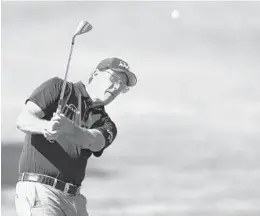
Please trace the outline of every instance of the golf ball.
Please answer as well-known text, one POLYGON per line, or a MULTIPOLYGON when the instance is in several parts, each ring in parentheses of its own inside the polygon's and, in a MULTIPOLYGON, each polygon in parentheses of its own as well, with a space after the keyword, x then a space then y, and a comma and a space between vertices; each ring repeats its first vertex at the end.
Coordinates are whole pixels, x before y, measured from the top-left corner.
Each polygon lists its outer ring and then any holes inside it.
POLYGON ((171 18, 174 19, 175 19, 179 18, 180 14, 178 10, 173 10, 171 14, 171 18))

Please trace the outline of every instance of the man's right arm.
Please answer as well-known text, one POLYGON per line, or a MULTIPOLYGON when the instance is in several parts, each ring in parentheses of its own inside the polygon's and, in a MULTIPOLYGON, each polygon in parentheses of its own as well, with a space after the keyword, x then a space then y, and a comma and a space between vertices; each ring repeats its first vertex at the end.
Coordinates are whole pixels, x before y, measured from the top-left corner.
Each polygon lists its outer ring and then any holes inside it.
POLYGON ((16 124, 18 129, 26 133, 44 134, 44 129, 48 127, 49 121, 42 119, 44 116, 45 115, 41 108, 33 102, 32 101, 28 101, 24 106, 21 112, 18 117, 17 122, 16 124))
POLYGON ((51 126, 49 121, 42 119, 46 114, 51 106, 58 101, 62 83, 63 82, 59 77, 55 77, 46 81, 36 88, 31 95, 27 100, 21 112, 18 117, 17 122, 17 128, 22 131, 26 133, 30 133, 43 134, 46 132, 45 129, 49 129, 51 126))

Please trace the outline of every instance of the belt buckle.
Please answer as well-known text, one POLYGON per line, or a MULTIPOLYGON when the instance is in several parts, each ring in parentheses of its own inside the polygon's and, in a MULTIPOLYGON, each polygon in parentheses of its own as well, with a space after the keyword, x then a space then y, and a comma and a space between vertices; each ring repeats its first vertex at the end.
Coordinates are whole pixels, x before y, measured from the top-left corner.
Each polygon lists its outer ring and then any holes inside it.
POLYGON ((77 187, 75 196, 76 194, 78 196, 80 193, 80 187, 81 189, 80 185, 79 187, 77 187))
POLYGON ((65 193, 68 195, 73 195, 78 196, 80 193, 80 187, 76 187, 76 186, 70 183, 66 183, 65 185, 64 192, 65 193), (76 193, 75 194, 69 193, 68 193, 70 185, 71 186, 75 186, 76 188, 76 193))
POLYGON ((65 193, 69 195, 73 195, 69 193, 68 193, 70 185, 73 185, 71 183, 67 183, 65 184, 64 193, 65 193))

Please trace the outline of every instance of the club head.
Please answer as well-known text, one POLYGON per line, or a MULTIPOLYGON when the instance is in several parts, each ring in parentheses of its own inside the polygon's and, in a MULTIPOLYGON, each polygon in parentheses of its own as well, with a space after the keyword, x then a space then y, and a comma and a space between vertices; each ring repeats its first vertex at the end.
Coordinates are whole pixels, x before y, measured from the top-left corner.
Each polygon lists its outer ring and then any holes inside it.
POLYGON ((81 21, 78 26, 74 35, 74 37, 78 35, 83 34, 90 31, 92 29, 92 25, 86 21, 81 21))

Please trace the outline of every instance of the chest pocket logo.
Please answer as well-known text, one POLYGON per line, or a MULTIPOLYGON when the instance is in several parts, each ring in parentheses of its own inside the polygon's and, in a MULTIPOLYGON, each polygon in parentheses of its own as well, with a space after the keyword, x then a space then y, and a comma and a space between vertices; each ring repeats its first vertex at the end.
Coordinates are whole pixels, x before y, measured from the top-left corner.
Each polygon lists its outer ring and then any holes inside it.
POLYGON ((87 121, 82 120, 84 121, 82 121, 82 126, 89 129, 93 126, 93 124, 99 120, 101 120, 99 119, 103 116, 100 114, 93 114, 93 112, 91 111, 88 116, 88 117, 87 121))

